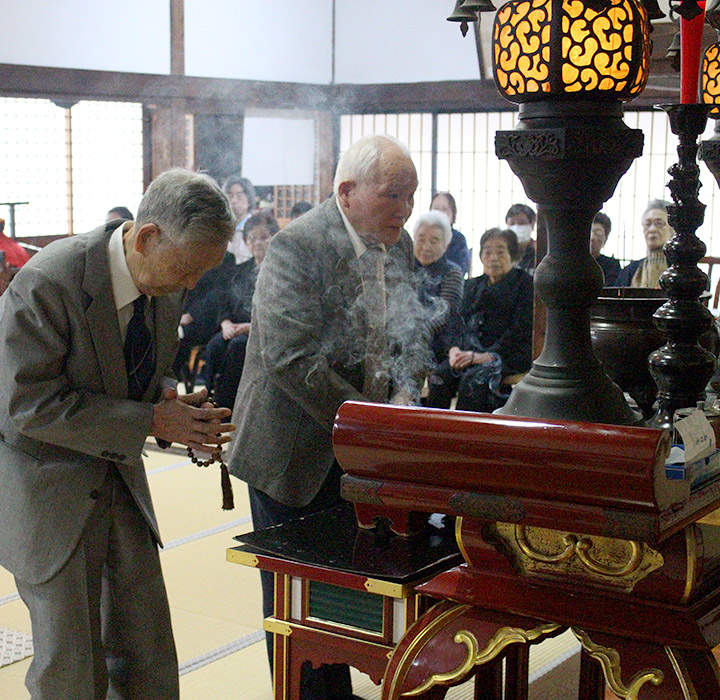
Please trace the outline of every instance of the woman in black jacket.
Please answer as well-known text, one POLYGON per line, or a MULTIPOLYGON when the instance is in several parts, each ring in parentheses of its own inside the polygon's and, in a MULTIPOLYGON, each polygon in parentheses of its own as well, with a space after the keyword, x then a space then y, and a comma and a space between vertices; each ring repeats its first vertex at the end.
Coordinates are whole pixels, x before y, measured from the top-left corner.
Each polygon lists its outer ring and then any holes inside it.
POLYGON ((507 399, 500 386, 503 376, 529 371, 531 362, 533 299, 533 285, 531 276, 514 265, 520 249, 513 231, 494 228, 485 232, 481 239, 480 257, 484 267, 484 274, 467 282, 460 311, 460 317, 448 334, 446 342, 447 357, 429 379, 428 407, 448 408, 456 391, 458 395, 456 409, 489 412, 502 405, 507 399))
POLYGON ((213 336, 205 348, 204 357, 206 363, 207 389, 212 392, 217 405, 232 409, 243 369, 250 326, 252 303, 258 272, 266 254, 270 239, 280 229, 273 216, 267 214, 257 214, 248 219, 243 230, 243 237, 253 257, 238 265, 228 287, 220 292, 218 298, 220 332, 213 336))

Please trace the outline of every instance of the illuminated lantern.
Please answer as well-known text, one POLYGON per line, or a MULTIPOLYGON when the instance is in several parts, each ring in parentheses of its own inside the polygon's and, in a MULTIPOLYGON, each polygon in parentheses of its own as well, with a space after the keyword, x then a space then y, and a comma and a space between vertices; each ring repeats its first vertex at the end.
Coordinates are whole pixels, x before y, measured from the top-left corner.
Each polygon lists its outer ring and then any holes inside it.
POLYGON ((493 65, 495 82, 500 92, 510 101, 520 103, 545 99, 549 96, 566 98, 607 96, 622 101, 631 99, 642 92, 649 74, 650 45, 648 40, 649 26, 647 10, 635 0, 603 0, 585 3, 580 0, 512 0, 498 9, 493 28, 493 65))
POLYGON ((710 116, 716 118, 720 117, 720 47, 720 43, 714 43, 705 50, 703 57, 701 72, 701 77, 702 101, 707 104, 719 105, 710 111, 710 116))

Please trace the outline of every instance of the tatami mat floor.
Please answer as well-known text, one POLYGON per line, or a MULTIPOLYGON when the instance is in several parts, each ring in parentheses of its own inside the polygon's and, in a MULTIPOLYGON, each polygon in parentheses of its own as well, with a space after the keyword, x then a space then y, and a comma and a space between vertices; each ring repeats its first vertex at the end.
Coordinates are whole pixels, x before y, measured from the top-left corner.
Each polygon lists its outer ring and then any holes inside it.
MULTIPOLYGON (((263 638, 259 576, 257 571, 225 562, 225 551, 233 542, 233 535, 252 529, 245 485, 233 478, 236 506, 233 511, 222 511, 219 472, 215 466, 203 470, 193 465, 180 450, 159 451, 148 442, 148 477, 165 546, 161 557, 171 608, 180 665, 182 700, 272 700, 272 691, 263 638)), ((0 567, 0 627, 30 634, 30 620, 23 603, 18 599, 12 576, 0 567)), ((0 667, 0 700, 29 700, 29 695, 24 686, 24 677, 30 662, 30 657, 0 667)), ((354 690, 361 697, 371 700, 380 698, 380 691, 367 676, 353 671, 354 690)), ((468 685, 450 690, 447 700, 459 700, 472 697, 472 689, 468 685)), ((563 697, 562 689, 554 685, 553 698, 563 697)))

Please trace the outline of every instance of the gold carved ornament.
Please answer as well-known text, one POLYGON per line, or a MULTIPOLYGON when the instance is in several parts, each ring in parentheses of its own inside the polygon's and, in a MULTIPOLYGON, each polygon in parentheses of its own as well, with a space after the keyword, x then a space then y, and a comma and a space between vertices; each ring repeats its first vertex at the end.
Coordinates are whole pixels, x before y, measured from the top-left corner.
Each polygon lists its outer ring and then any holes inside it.
POLYGON ((593 643, 588 634, 582 630, 572 627, 572 631, 590 657, 600 662, 607 683, 614 694, 623 700, 637 700, 641 687, 647 683, 657 686, 664 681, 664 674, 660 669, 650 668, 636 673, 627 686, 622 683, 620 658, 618 652, 614 649, 593 643))
POLYGON ((550 96, 606 95, 629 100, 642 92, 648 77, 650 63, 649 24, 646 9, 637 0, 605 0, 601 9, 594 9, 581 0, 511 0, 498 10, 493 27, 493 65, 495 81, 500 92, 513 102, 523 102, 550 96))
MULTIPOLYGON (((466 647, 465 659, 452 671, 433 674, 415 688, 401 693, 402 697, 414 697, 422 694, 435 685, 451 685, 461 681, 475 666, 491 661, 504 649, 511 644, 540 641, 545 637, 552 635, 561 629, 560 624, 546 623, 530 630, 514 627, 505 627, 498 629, 481 651, 474 633, 462 629, 455 633, 453 640, 456 644, 462 644, 466 647)), ((469 610, 472 606, 459 604, 448 609, 430 622, 406 648, 395 670, 395 675, 390 680, 390 691, 388 697, 396 697, 397 690, 406 677, 407 670, 429 641, 439 634, 446 625, 469 610)))
POLYGON ((631 590, 639 580, 663 566, 664 560, 661 554, 644 543, 605 537, 574 534, 551 529, 503 523, 496 523, 494 527, 497 536, 511 553, 516 565, 523 573, 563 575, 581 574, 597 582, 631 590))

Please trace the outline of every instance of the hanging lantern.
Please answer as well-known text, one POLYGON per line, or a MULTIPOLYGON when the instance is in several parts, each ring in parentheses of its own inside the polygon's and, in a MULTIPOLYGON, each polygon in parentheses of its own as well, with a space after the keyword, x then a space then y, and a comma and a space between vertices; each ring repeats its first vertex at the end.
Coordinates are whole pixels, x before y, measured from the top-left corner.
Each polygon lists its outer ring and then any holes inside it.
POLYGON ((703 103, 708 104, 718 105, 710 111, 709 116, 717 119, 720 115, 720 43, 714 43, 705 50, 703 57, 701 71, 701 81, 702 99, 703 103))
POLYGON ((591 3, 578 0, 511 0, 498 10, 493 27, 493 65, 495 81, 500 92, 510 101, 520 103, 545 99, 550 96, 563 98, 608 96, 621 101, 631 99, 641 93, 648 78, 650 53, 648 16, 644 6, 635 0, 596 0, 591 3))

